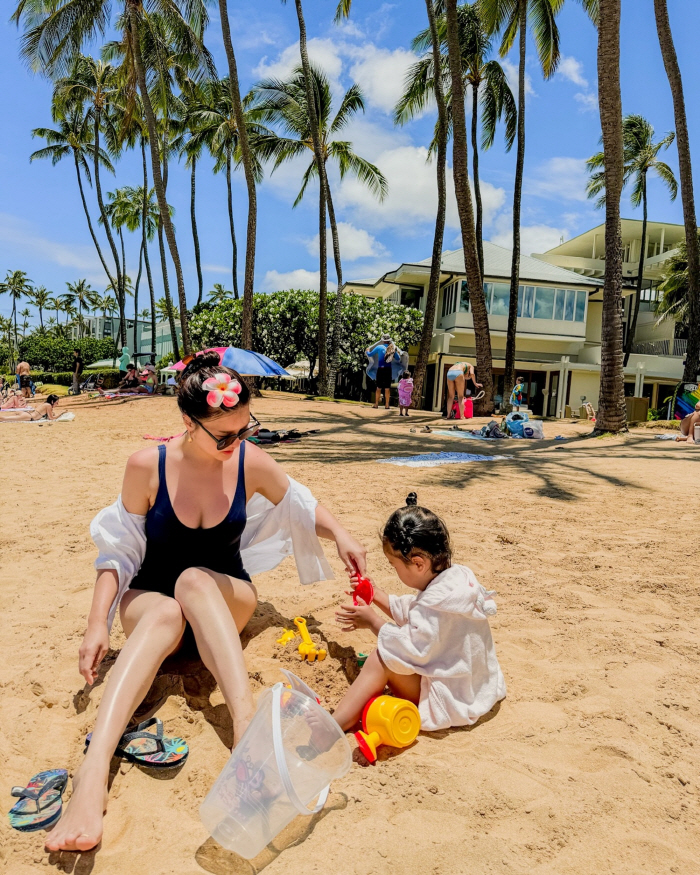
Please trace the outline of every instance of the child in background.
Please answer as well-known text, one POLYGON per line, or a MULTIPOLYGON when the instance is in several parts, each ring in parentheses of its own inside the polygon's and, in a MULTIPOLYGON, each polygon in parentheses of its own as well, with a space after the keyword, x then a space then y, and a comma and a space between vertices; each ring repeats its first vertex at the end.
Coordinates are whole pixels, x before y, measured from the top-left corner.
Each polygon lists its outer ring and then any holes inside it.
POLYGON ((518 377, 515 385, 511 394, 510 402, 511 406, 514 411, 519 411, 522 404, 524 387, 524 381, 522 377, 518 377))
MULTIPOLYGON (((412 595, 393 596, 375 587, 374 603, 390 620, 385 619, 358 598, 358 605, 344 605, 335 615, 344 632, 364 628, 370 629, 378 636, 378 646, 367 659, 361 672, 335 710, 333 717, 345 731, 360 719, 365 704, 388 685, 396 696, 407 699, 418 705, 423 730, 431 731, 474 723, 506 695, 506 685, 497 659, 488 619, 497 612, 492 593, 485 590, 467 566, 453 565, 449 534, 443 521, 430 511, 417 505, 416 493, 411 493, 406 500, 407 505, 394 513, 385 525, 382 537, 385 556, 404 584, 416 592, 412 595)), ((350 577, 353 591, 357 582, 357 574, 350 577)))
POLYGON ((412 394, 414 386, 413 379, 409 371, 405 371, 398 385, 400 416, 404 415, 409 416, 408 411, 412 403, 412 394))

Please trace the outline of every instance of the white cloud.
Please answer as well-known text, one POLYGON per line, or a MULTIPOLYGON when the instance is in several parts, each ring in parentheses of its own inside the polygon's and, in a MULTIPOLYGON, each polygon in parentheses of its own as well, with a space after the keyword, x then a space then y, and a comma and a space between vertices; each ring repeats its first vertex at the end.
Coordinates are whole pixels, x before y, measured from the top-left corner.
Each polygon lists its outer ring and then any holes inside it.
MULTIPOLYGON (((389 185, 389 194, 381 205, 358 180, 348 177, 341 183, 336 200, 342 208, 351 212, 359 224, 373 228, 396 228, 407 234, 418 225, 434 222, 437 206, 436 171, 434 162, 427 163, 427 151, 425 147, 402 146, 382 152, 376 159, 377 165, 386 177, 389 185)), ((505 201, 505 191, 484 181, 481 187, 485 224, 489 223, 505 201)), ((459 223, 454 194, 451 169, 447 170, 447 224, 451 227, 458 227, 459 223)))
MULTIPOLYGON (((339 245, 343 261, 352 262, 365 258, 376 258, 388 256, 388 251, 373 235, 361 228, 356 228, 353 224, 345 222, 338 222, 339 245)), ((304 242, 309 253, 317 257, 319 253, 319 234, 304 242)), ((332 242, 330 228, 328 228, 327 239, 328 254, 331 254, 332 242)))
POLYGON ((350 75, 361 87, 369 105, 374 106, 387 113, 392 113, 403 92, 404 82, 408 69, 418 59, 415 54, 402 48, 391 50, 378 47, 370 43, 358 48, 347 46, 347 54, 354 62, 350 69, 350 75))
POLYGON ((203 264, 202 268, 204 272, 219 274, 231 274, 232 268, 231 266, 218 265, 214 264, 203 264))
MULTIPOLYGON (((337 82, 342 72, 343 63, 340 54, 340 44, 330 39, 314 38, 308 41, 308 52, 311 63, 320 67, 326 74, 332 82, 337 82)), ((295 42, 283 50, 274 61, 268 61, 268 57, 264 56, 253 70, 254 75, 261 78, 285 78, 297 67, 301 64, 299 49, 299 43, 295 42)))
POLYGON ((588 175, 586 169, 586 160, 568 157, 554 157, 542 164, 529 175, 526 186, 528 195, 532 196, 560 200, 571 200, 584 202, 588 200, 585 189, 588 181, 588 175))
MULTIPOLYGON (((284 272, 273 270, 266 272, 261 285, 261 290, 270 292, 291 289, 313 290, 318 291, 320 283, 320 272, 301 269, 284 272)), ((328 290, 335 290, 336 286, 333 282, 327 282, 328 290)))
POLYGON ((574 57, 561 55, 557 69, 557 73, 566 79, 584 89, 588 87, 588 82, 583 74, 583 64, 574 57))
MULTIPOLYGON (((523 225, 520 230, 521 242, 521 253, 526 256, 535 253, 542 253, 556 246, 560 245, 562 236, 565 240, 567 236, 567 229, 553 227, 545 224, 523 225)), ((499 217, 495 224, 495 231, 490 238, 490 242, 512 250, 513 237, 512 230, 512 215, 503 213, 499 217)))
MULTIPOLYGON (((506 74, 507 79, 516 100, 518 99, 519 91, 519 65, 508 60, 504 59, 501 64, 506 74)), ((526 71, 525 78, 525 95, 537 96, 532 86, 532 81, 530 76, 526 71)))
POLYGON ((581 104, 580 109, 581 112, 598 112, 598 98, 596 94, 579 92, 574 95, 574 99, 581 104))

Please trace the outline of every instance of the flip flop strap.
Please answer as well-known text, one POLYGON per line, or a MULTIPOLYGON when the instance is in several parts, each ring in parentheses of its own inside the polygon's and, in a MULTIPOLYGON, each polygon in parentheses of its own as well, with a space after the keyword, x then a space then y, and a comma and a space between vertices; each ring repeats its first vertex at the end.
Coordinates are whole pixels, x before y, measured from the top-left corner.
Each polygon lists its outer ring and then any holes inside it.
POLYGON ((133 732, 125 733, 120 740, 120 748, 124 747, 132 741, 142 738, 155 741, 157 750, 161 752, 165 749, 163 741, 163 725, 160 719, 154 717, 139 724, 133 732), (146 731, 147 727, 156 725, 155 733, 146 731))
POLYGON ((16 798, 32 800, 36 803, 37 812, 41 811, 43 807, 47 807, 55 801, 55 799, 47 800, 44 806, 41 805, 41 798, 50 791, 56 789, 62 792, 65 788, 68 777, 59 775, 50 779, 40 787, 36 788, 21 787, 17 786, 12 788, 11 795, 16 798))

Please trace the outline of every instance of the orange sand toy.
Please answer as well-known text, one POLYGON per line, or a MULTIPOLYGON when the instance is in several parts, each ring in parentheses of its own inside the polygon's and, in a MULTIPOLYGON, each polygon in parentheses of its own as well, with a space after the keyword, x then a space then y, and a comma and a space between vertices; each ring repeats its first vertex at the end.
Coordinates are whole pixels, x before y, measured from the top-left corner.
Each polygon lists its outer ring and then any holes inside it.
POLYGON ((325 659, 327 655, 327 651, 323 648, 317 647, 312 640, 308 632, 306 621, 303 617, 296 617, 293 622, 297 626, 303 642, 298 646, 298 650, 303 660, 311 662, 316 660, 321 661, 325 659))
POLYGON ((385 744, 400 748, 409 746, 416 738, 420 730, 420 717, 417 707, 409 701, 391 696, 383 695, 371 699, 365 706, 362 717, 363 731, 356 732, 355 736, 361 751, 369 762, 375 762, 377 758, 376 748, 381 744, 385 744))

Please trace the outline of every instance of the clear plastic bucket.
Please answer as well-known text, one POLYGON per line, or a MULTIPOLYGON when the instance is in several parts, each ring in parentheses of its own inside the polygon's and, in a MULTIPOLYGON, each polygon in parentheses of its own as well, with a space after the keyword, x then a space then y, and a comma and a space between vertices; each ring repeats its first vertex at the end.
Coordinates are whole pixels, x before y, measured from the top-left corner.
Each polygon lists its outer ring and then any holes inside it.
POLYGON ((252 859, 299 814, 312 815, 323 808, 332 780, 342 777, 350 768, 352 761, 351 749, 344 733, 328 712, 307 695, 278 683, 261 696, 255 716, 200 808, 200 817, 210 834, 219 844, 247 859, 252 859), (314 800, 318 800, 315 807, 308 808, 314 800), (316 742, 312 742, 312 728, 316 742))

